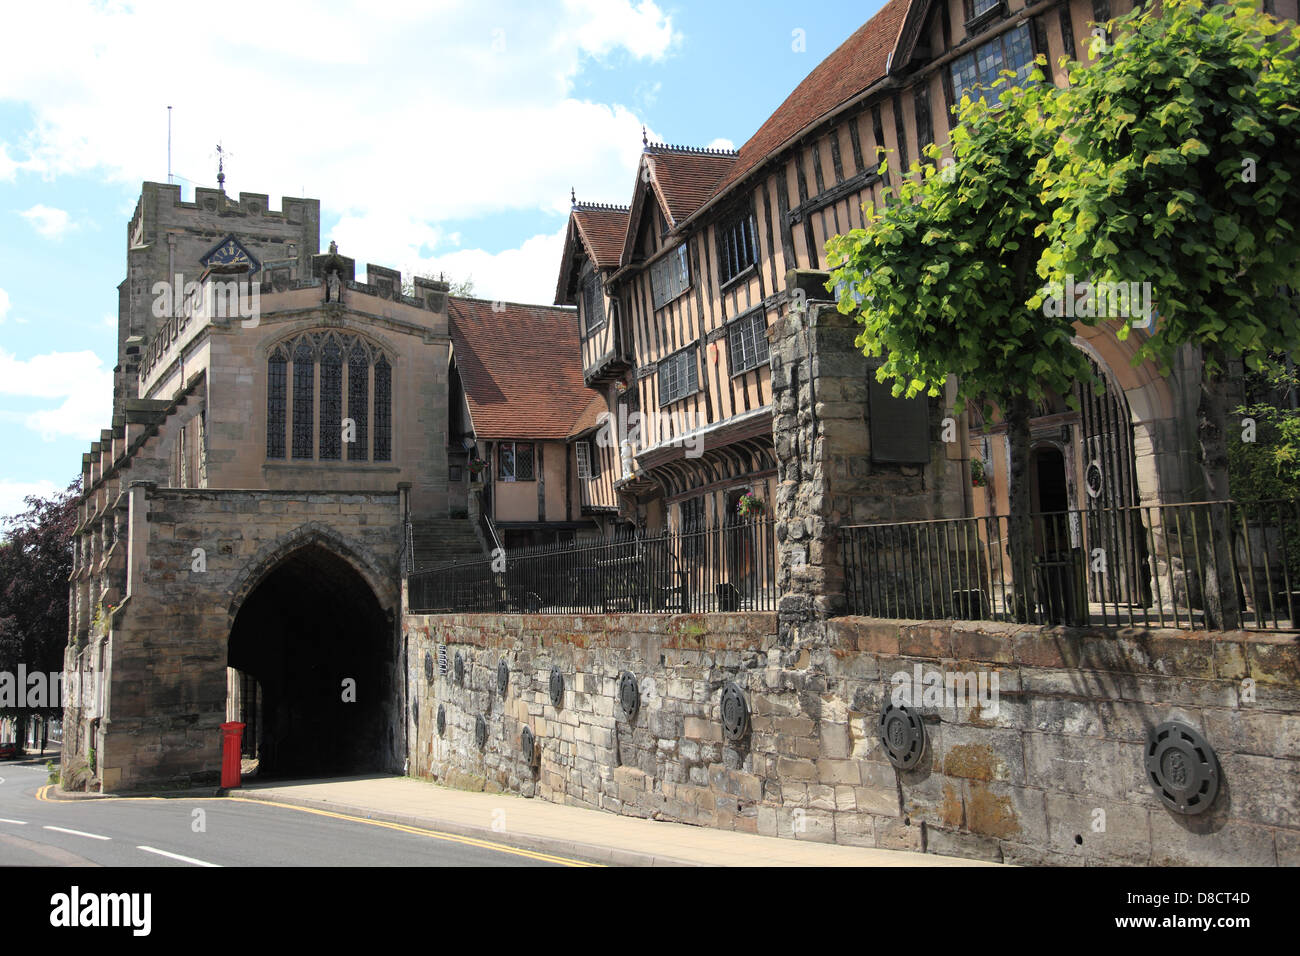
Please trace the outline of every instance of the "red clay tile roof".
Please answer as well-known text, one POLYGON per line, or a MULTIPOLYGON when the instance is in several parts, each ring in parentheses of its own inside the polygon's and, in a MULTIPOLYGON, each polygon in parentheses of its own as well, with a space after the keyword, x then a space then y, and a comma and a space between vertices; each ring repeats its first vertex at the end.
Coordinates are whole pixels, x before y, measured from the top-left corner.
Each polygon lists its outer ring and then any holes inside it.
POLYGON ((580 261, 579 253, 589 254, 598 269, 617 269, 628 228, 629 208, 600 204, 575 204, 572 209, 566 235, 554 302, 558 305, 573 303, 577 280, 575 264, 580 261))
POLYGON ((490 301, 453 297, 449 298, 449 315, 455 360, 465 392, 476 436, 481 439, 566 439, 598 393, 584 386, 576 311, 570 308, 505 303, 502 311, 494 312, 490 301))
POLYGON ((693 213, 712 195, 717 184, 724 179, 737 162, 737 154, 729 150, 711 150, 651 144, 644 151, 653 165, 653 180, 674 224, 682 222, 693 213))
MULTIPOLYGON (((885 76, 887 63, 898 39, 911 0, 890 0, 886 5, 815 68, 739 150, 739 158, 706 199, 719 195, 763 162, 789 138, 885 76)), ((695 207, 703 205, 703 199, 695 207)))
POLYGON ((624 207, 589 204, 578 204, 573 207, 572 214, 590 255, 598 268, 617 268, 627 231, 629 208, 624 207))
POLYGON ((569 434, 569 438, 574 438, 599 426, 601 416, 607 414, 609 409, 605 400, 600 394, 593 392, 594 397, 582 414, 572 427, 569 434))

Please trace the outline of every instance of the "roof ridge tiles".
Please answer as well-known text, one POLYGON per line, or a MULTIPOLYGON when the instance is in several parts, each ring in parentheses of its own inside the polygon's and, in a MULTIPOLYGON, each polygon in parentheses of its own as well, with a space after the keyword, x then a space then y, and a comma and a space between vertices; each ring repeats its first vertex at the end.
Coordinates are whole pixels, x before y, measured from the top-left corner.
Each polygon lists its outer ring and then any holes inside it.
POLYGON ((454 295, 448 298, 457 301, 484 304, 489 306, 498 305, 569 313, 576 312, 576 306, 556 305, 549 305, 537 303, 528 303, 497 299, 482 298, 474 296, 454 295))
POLYGON ((620 212, 630 212, 630 205, 621 205, 605 203, 583 202, 576 202, 571 207, 576 210, 604 210, 620 212))
POLYGON ((650 152, 657 151, 668 151, 704 155, 712 155, 730 157, 738 157, 738 150, 706 147, 696 147, 674 144, 652 142, 645 145, 644 151, 650 152))

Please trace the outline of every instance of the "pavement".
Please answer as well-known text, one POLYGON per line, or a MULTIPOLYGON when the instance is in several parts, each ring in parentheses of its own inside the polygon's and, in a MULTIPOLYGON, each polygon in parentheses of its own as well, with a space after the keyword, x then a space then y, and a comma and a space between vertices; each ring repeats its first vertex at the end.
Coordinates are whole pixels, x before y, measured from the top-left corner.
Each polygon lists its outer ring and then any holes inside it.
POLYGON ((934 854, 834 845, 803 840, 768 837, 717 829, 649 820, 515 796, 457 790, 409 777, 373 775, 293 782, 253 781, 227 794, 231 797, 333 812, 487 840, 613 865, 648 866, 798 866, 953 867, 1000 865, 934 854))

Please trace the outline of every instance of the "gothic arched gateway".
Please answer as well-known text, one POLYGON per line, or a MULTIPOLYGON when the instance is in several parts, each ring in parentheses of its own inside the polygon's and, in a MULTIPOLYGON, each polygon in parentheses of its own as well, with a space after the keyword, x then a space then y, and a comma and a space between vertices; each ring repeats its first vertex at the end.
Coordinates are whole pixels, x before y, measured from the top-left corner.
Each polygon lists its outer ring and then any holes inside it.
POLYGON ((386 769, 384 755, 388 723, 383 712, 392 690, 390 674, 392 625, 368 584, 348 562, 321 544, 314 542, 289 553, 264 575, 239 607, 229 638, 228 666, 240 672, 239 693, 228 716, 246 723, 245 753, 257 755, 259 775, 339 774, 386 769))

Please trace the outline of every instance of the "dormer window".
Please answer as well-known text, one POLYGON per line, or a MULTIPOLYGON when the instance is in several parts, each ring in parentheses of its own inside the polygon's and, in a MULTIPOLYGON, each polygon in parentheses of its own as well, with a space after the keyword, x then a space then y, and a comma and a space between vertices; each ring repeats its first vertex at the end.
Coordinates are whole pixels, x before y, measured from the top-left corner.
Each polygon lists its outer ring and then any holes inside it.
POLYGON ((981 24, 1002 8, 1002 0, 968 0, 968 15, 966 23, 969 33, 971 28, 981 24))
POLYGON ((605 314, 602 285, 599 275, 593 270, 582 281, 582 301, 585 335, 590 336, 605 325, 605 314))

